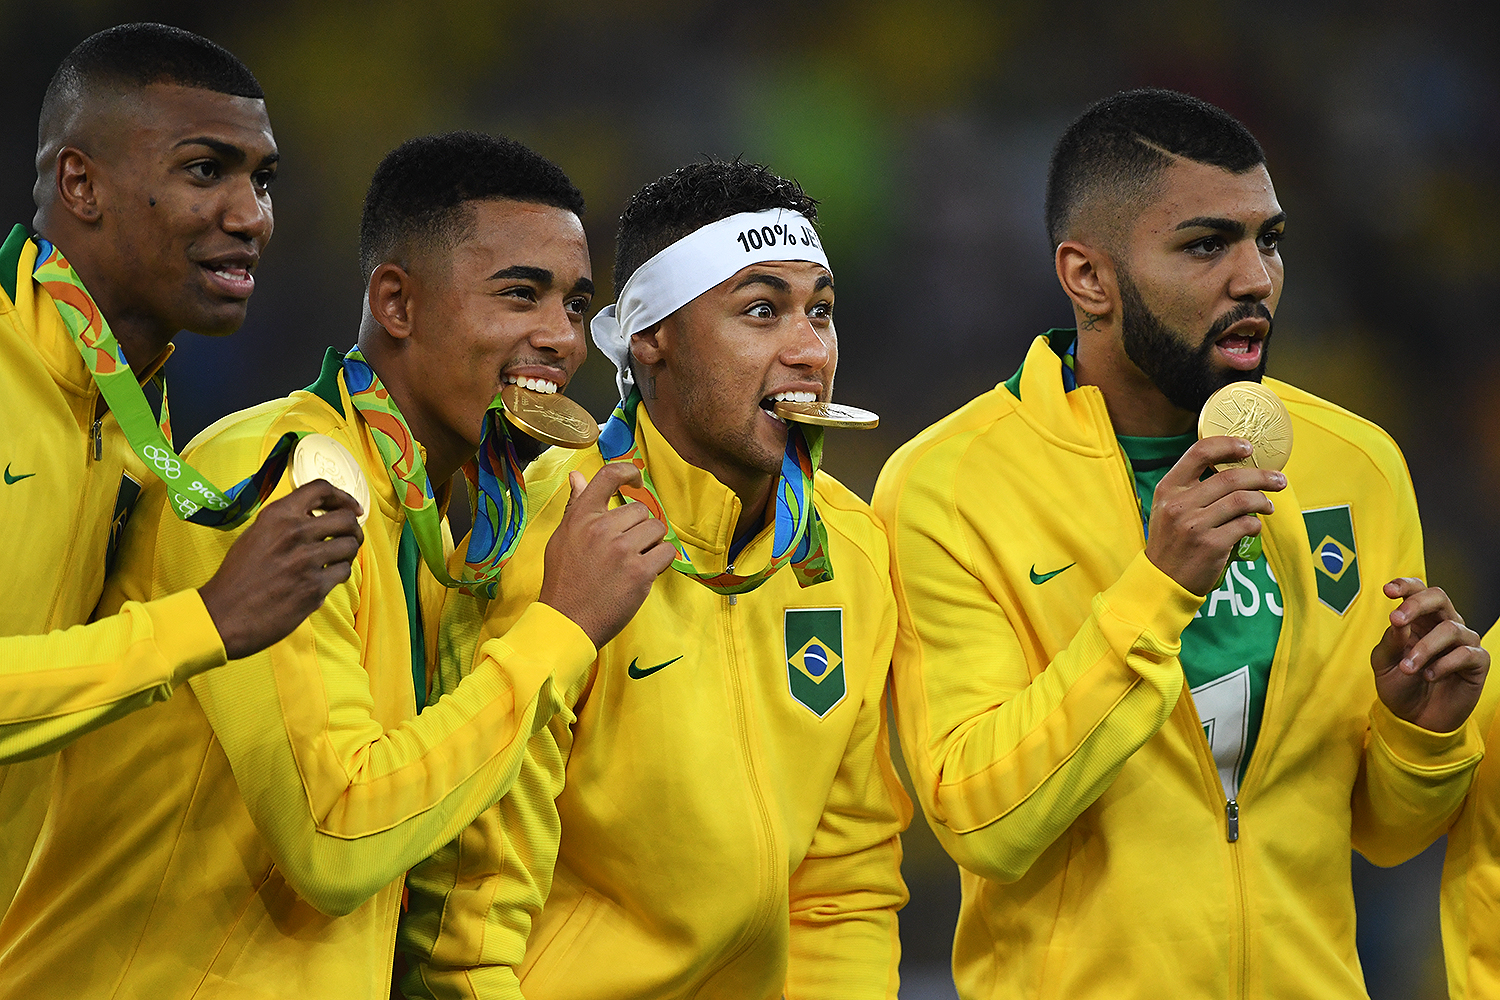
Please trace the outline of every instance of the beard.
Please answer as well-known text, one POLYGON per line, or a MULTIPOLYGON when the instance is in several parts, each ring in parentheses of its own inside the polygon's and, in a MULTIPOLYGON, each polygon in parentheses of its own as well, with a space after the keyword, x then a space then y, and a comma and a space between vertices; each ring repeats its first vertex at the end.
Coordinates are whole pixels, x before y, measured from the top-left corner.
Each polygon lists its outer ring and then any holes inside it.
POLYGON ((1189 336, 1168 327, 1146 305, 1138 289, 1125 273, 1118 272, 1121 297, 1122 345, 1127 356, 1152 382, 1173 405, 1184 411, 1198 413, 1211 395, 1224 386, 1237 381, 1262 381, 1267 363, 1271 327, 1265 333, 1259 365, 1251 372, 1216 368, 1211 359, 1218 339, 1232 325, 1245 319, 1259 317, 1272 322, 1271 312, 1260 302, 1242 302, 1218 318, 1194 348, 1189 336))

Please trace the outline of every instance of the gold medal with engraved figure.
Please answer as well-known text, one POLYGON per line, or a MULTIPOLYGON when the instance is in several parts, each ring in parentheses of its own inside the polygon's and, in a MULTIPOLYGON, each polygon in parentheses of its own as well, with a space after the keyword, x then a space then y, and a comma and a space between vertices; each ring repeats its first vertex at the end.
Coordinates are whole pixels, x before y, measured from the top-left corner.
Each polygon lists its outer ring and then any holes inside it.
POLYGON ((777 401, 773 408, 775 415, 785 420, 834 428, 853 429, 871 429, 879 424, 879 416, 873 412, 850 406, 821 401, 803 402, 777 401))
MULTIPOLYGON (((354 456, 341 444, 329 436, 318 433, 312 433, 304 436, 298 441, 291 460, 291 479, 295 489, 315 480, 322 479, 353 497, 360 505, 362 512, 357 519, 362 526, 368 518, 371 504, 368 484, 354 456)), ((320 509, 313 514, 323 514, 320 509)))
POLYGON ((1246 439, 1252 444, 1252 453, 1243 460, 1218 464, 1217 470, 1250 467, 1278 471, 1284 468, 1290 456, 1293 440, 1292 424, 1286 407, 1272 390, 1257 382, 1239 380, 1219 389, 1206 402, 1200 415, 1198 426, 1198 438, 1221 435, 1246 439))
POLYGON ((600 431, 598 424, 586 410, 574 401, 558 392, 546 393, 508 383, 502 388, 500 396, 506 416, 511 422, 532 437, 546 444, 573 449, 590 447, 598 438, 600 431))

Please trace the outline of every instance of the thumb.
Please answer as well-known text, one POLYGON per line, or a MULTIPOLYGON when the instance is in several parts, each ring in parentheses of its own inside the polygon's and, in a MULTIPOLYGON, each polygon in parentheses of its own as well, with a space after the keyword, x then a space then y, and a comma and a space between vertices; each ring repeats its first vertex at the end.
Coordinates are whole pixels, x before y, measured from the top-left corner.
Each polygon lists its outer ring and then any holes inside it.
POLYGON ((582 472, 576 470, 569 473, 569 486, 570 492, 569 503, 575 500, 583 493, 588 482, 582 472))

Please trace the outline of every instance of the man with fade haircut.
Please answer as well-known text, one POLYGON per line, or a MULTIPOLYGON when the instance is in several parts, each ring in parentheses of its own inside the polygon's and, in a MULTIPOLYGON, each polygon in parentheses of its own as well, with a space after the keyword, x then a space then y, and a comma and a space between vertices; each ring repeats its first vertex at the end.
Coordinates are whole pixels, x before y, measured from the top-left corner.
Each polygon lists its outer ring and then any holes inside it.
MULTIPOLYGON (((32 998, 238 996, 386 998, 404 875, 506 793, 527 740, 642 600, 671 557, 661 529, 633 511, 606 511, 609 496, 639 476, 629 464, 606 467, 572 501, 549 545, 543 587, 508 630, 478 648, 473 672, 440 698, 427 696, 447 586, 490 592, 526 527, 519 457, 493 402, 506 381, 560 390, 584 356, 583 318, 593 290, 579 192, 557 166, 511 140, 461 132, 408 141, 380 163, 367 196, 360 235, 368 300, 355 349, 327 352, 321 375, 308 389, 230 416, 204 431, 184 456, 211 476, 259 462, 288 433, 317 435, 318 454, 369 490, 369 518, 351 576, 289 638, 252 657, 197 677, 172 700, 85 737, 65 749, 43 839, 0 926, 0 994, 32 998), (461 467, 477 497, 475 541, 448 566, 447 485, 461 467)), ((232 536, 185 527, 167 511, 164 489, 146 487, 104 600, 106 605, 196 586, 224 560, 232 536)))
POLYGON ((898 837, 911 815, 889 756, 885 686, 896 621, 883 530, 867 506, 817 467, 821 429, 784 423, 770 411, 778 399, 829 400, 837 361, 833 276, 814 229, 815 203, 797 184, 750 163, 711 161, 686 166, 643 187, 622 213, 616 252, 617 302, 593 321, 594 340, 617 365, 623 397, 593 450, 541 458, 527 487, 538 516, 480 635, 505 634, 544 585, 542 547, 583 475, 622 457, 641 467, 644 487, 625 486, 626 510, 650 510, 679 552, 638 613, 565 693, 567 708, 533 737, 513 793, 410 876, 411 904, 399 938, 414 967, 400 984, 407 997, 652 998, 896 997, 899 953, 896 910, 906 901, 898 837))
MULTIPOLYGON (((320 482, 264 509, 211 577, 87 625, 100 597, 121 530, 142 485, 166 474, 180 491, 195 481, 173 452, 160 370, 180 329, 219 337, 235 332, 245 317, 259 257, 272 233, 271 187, 278 156, 260 86, 239 59, 205 38, 160 24, 126 24, 92 35, 65 57, 45 93, 38 132, 35 231, 16 225, 0 245, 0 518, 7 531, 0 576, 0 765, 0 823, 0 912, 8 904, 41 824, 55 759, 44 756, 90 729, 163 699, 194 674, 255 652, 284 637, 347 575, 360 537, 354 500, 320 482), (155 413, 142 390, 153 381, 162 387, 155 413), (315 508, 332 514, 314 522, 315 508)), ((250 512, 275 467, 243 486, 224 510, 210 507, 204 488, 193 493, 194 523, 224 529, 250 512)), ((224 469, 218 485, 231 486, 257 469, 224 469)))
POLYGON ((1058 276, 1079 324, 1036 339, 1016 375, 917 436, 886 464, 874 500, 889 531, 901 622, 892 669, 901 742, 928 822, 962 869, 963 897, 954 947, 955 980, 963 998, 1366 997, 1354 934, 1350 847, 1382 866, 1402 862, 1432 842, 1461 803, 1482 750, 1469 718, 1490 662, 1441 590, 1423 586, 1422 536, 1412 487, 1399 448, 1376 426, 1290 385, 1265 379, 1290 412, 1293 446, 1284 473, 1232 464, 1252 453, 1248 439, 1194 434, 1199 412, 1212 392, 1233 382, 1261 382, 1284 275, 1278 247, 1285 224, 1258 141, 1221 109, 1176 92, 1140 89, 1097 102, 1066 130, 1052 156, 1046 214, 1058 276))

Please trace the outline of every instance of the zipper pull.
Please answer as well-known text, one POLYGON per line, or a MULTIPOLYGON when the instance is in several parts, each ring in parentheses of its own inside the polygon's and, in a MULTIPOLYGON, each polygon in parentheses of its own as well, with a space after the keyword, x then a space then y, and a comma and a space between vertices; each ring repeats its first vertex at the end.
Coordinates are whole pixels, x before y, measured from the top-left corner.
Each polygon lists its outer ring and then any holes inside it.
MULTIPOLYGON (((737 595, 730 594, 732 595, 728 595, 728 605, 733 606, 737 605, 737 595)), ((726 568, 726 572, 732 573, 734 570, 734 564, 730 563, 726 568)))
POLYGON ((93 448, 93 457, 96 461, 102 459, 102 417, 98 417, 93 423, 91 433, 91 437, 93 448))
POLYGON ((1231 843, 1236 842, 1239 838, 1239 806, 1236 799, 1228 799, 1225 809, 1227 824, 1227 841, 1231 843))

